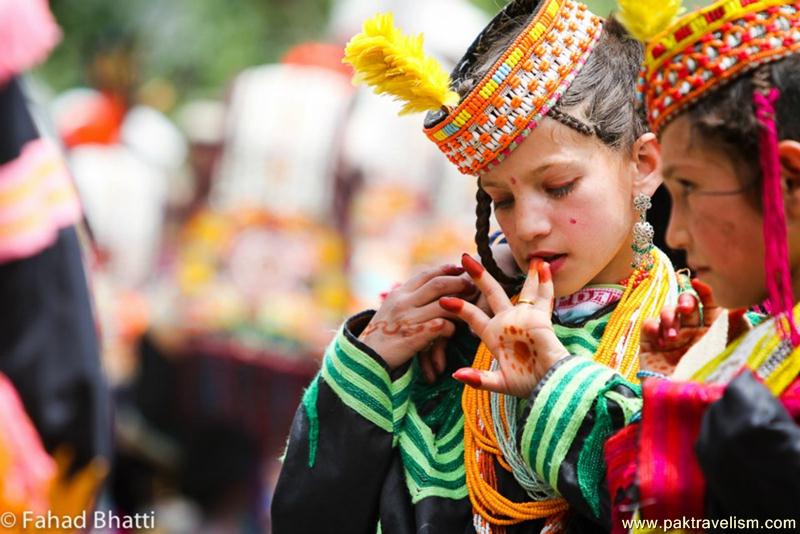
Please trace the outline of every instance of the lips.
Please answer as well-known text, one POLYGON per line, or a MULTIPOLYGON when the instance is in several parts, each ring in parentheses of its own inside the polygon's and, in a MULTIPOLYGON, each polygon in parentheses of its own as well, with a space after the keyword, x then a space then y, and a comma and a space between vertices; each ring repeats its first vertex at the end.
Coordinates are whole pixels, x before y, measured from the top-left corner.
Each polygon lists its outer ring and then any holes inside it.
POLYGON ((710 268, 706 266, 693 264, 691 261, 687 262, 690 270, 694 276, 699 276, 708 273, 710 270, 710 268))
POLYGON ((549 251, 542 251, 531 254, 526 257, 527 262, 529 262, 534 258, 538 258, 550 264, 551 273, 556 274, 563 266, 567 256, 567 254, 551 252, 549 251))

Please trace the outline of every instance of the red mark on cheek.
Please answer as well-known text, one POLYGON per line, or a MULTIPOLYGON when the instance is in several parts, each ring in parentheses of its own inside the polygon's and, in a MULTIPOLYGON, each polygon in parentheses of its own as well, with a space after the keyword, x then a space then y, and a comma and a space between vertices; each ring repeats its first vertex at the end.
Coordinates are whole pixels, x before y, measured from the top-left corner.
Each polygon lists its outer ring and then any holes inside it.
POLYGON ((569 220, 570 224, 576 224, 577 222, 577 220, 573 218, 570 218, 569 220))
POLYGON ((477 388, 481 386, 482 382, 480 374, 477 370, 470 368, 463 368, 454 372, 452 376, 457 380, 470 386, 477 388))
POLYGON ((467 254, 462 254, 462 264, 465 269, 472 278, 476 280, 480 279, 484 271, 483 266, 467 254))
POLYGON ((546 283, 551 281, 552 277, 550 267, 548 262, 542 262, 538 267, 538 274, 540 283, 546 283))
POLYGON ((516 341, 513 347, 514 351, 514 355, 517 360, 523 363, 528 362, 531 358, 531 353, 528 345, 520 341, 516 341))
MULTIPOLYGON (((455 313, 459 313, 463 307, 463 300, 453 297, 441 297, 438 302, 443 309, 450 312, 455 313)), ((442 327, 444 326, 442 323, 442 327)))
POLYGON ((510 179, 511 183, 515 185, 517 184, 517 182, 516 178, 512 176, 510 179))

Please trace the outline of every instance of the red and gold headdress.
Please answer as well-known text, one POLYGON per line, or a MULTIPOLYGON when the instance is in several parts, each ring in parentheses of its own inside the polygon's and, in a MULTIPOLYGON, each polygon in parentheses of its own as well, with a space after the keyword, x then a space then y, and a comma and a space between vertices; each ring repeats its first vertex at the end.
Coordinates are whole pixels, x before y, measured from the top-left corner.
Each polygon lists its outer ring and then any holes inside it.
POLYGON ((422 55, 422 38, 404 38, 392 27, 391 15, 381 15, 365 23, 364 31, 348 43, 344 59, 356 69, 356 78, 374 86, 377 93, 388 93, 407 103, 403 111, 430 111, 425 123, 425 133, 464 174, 476 175, 503 160, 556 104, 586 61, 601 34, 602 20, 589 12, 585 5, 571 0, 546 0, 539 5, 538 0, 522 0, 510 3, 475 40, 452 74, 456 80, 463 76, 491 43, 487 36, 495 34, 499 25, 526 12, 534 14, 530 22, 467 95, 461 101, 450 89, 452 83, 434 61, 422 55))
POLYGON ((646 43, 642 91, 647 109, 648 120, 653 131, 659 133, 671 119, 710 91, 765 63, 778 60, 800 50, 800 2, 784 0, 722 0, 673 20, 678 11, 678 2, 658 2, 656 6, 641 0, 621 0, 619 18, 633 35, 646 43))
MULTIPOLYGON (((699 99, 713 97, 713 91, 742 75, 768 63, 777 61, 800 51, 800 0, 721 0, 673 20, 680 7, 679 0, 671 0, 665 5, 655 0, 620 0, 619 18, 633 35, 646 43, 641 89, 651 129, 659 134, 669 122, 699 99)), ((780 321, 782 332, 796 346, 800 345, 800 335, 791 312, 794 301, 788 258, 787 231, 783 200, 775 108, 780 93, 776 87, 766 90, 756 86, 753 96, 753 110, 760 125, 759 146, 762 175, 766 287, 768 295, 767 305, 771 313, 785 316, 787 321, 780 321)))

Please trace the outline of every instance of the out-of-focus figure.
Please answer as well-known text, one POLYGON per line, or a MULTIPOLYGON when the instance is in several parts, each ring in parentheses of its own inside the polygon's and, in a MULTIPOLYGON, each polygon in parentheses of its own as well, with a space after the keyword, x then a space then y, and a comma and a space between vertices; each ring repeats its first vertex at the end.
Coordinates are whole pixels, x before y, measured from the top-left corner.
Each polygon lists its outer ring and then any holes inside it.
POLYGON ((0 6, 0 212, 0 410, 0 509, 20 514, 26 510, 75 516, 90 508, 106 472, 110 446, 109 403, 99 364, 97 338, 76 229, 81 220, 81 207, 56 143, 42 136, 31 115, 21 73, 45 58, 61 36, 44 0, 2 0, 0 6))

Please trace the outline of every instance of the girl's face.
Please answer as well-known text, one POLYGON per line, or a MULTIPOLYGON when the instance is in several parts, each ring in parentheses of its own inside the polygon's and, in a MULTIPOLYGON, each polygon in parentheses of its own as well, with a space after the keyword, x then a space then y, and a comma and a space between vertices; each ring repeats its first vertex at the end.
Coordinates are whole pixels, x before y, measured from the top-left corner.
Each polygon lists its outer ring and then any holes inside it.
POLYGON ((633 202, 634 195, 640 192, 652 195, 658 185, 658 154, 651 134, 642 137, 633 149, 634 158, 625 151, 612 151, 596 138, 584 136, 549 118, 545 118, 520 146, 496 167, 481 176, 481 184, 492 199, 496 218, 506 237, 515 260, 522 272, 526 272, 531 258, 538 257, 550 262, 557 297, 572 294, 588 284, 618 283, 630 274, 633 255, 631 250, 632 228, 636 218, 633 202))
POLYGON ((762 216, 747 197, 754 187, 760 187, 760 182, 743 182, 736 174, 736 164, 721 151, 692 141, 691 123, 685 114, 666 126, 661 140, 664 171, 664 182, 673 200, 667 236, 669 247, 686 249, 688 263, 694 275, 708 283, 714 291, 716 301, 724 307, 739 308, 761 303, 766 296, 764 282, 762 216))

